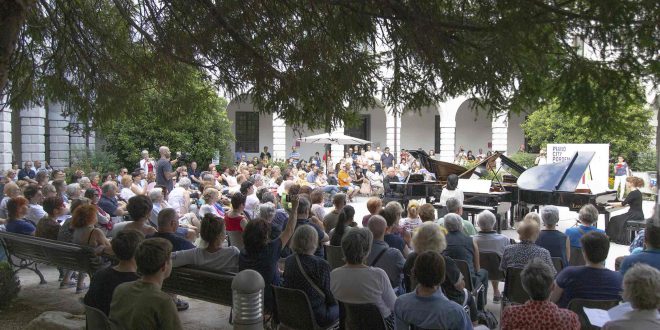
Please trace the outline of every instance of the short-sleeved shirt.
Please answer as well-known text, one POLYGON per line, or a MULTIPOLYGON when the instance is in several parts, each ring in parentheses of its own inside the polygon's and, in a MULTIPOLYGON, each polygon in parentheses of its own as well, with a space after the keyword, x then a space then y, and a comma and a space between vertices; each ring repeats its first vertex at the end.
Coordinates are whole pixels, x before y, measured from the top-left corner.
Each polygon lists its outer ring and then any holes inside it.
POLYGON ((405 263, 405 259, 400 251, 397 249, 389 247, 386 242, 374 239, 371 251, 367 258, 367 265, 383 269, 387 274, 393 288, 398 288, 401 284, 403 267, 405 263))
POLYGON ((393 154, 387 154, 383 153, 381 156, 381 161, 384 168, 392 167, 394 163, 394 158, 393 154))
POLYGON ((60 224, 54 219, 47 217, 45 217, 37 224, 36 229, 35 236, 49 239, 53 240, 57 240, 57 238, 60 228, 60 224))
POLYGON ((571 266, 563 269, 557 276, 556 281, 557 285, 563 290, 563 294, 557 304, 559 307, 566 308, 572 299, 577 298, 595 300, 621 300, 622 284, 623 277, 620 273, 604 268, 600 269, 586 266, 571 266))
POLYGON ((139 279, 139 276, 134 272, 120 272, 111 267, 107 267, 96 272, 92 278, 87 292, 84 298, 84 303, 89 306, 96 308, 102 311, 107 315, 109 314, 113 293, 116 287, 121 284, 127 282, 135 281, 139 279))
POLYGON ((157 184, 167 187, 168 192, 171 192, 173 189, 173 181, 167 179, 166 174, 172 172, 172 165, 169 160, 161 158, 158 161, 156 165, 156 180, 157 184))
MULTIPOLYGON (((246 249, 241 250, 239 257, 239 271, 246 269, 251 269, 257 271, 264 279, 266 287, 273 285, 282 285, 278 268, 278 263, 282 249, 282 240, 279 238, 269 241, 264 249, 258 253, 254 254, 249 254, 246 249)), ((272 295, 272 290, 264 290, 265 306, 268 311, 272 311, 274 301, 272 295)))
POLYGON ((18 180, 22 180, 26 178, 27 177, 31 179, 34 179, 36 175, 35 171, 30 169, 30 170, 21 169, 18 173, 18 180))
POLYGON ((172 252, 192 249, 196 247, 189 241, 173 233, 164 233, 158 232, 152 237, 157 237, 166 239, 173 245, 172 252))
POLYGON ((337 210, 334 210, 325 215, 325 216, 322 220, 324 223, 325 230, 328 232, 335 228, 338 221, 339 213, 337 210))
POLYGON ((473 276, 475 274, 474 265, 474 246, 472 238, 459 231, 450 232, 446 235, 447 247, 443 253, 444 254, 454 259, 463 260, 467 262, 470 272, 473 276))
POLYGON ((580 322, 577 314, 569 310, 560 308, 552 302, 546 301, 536 301, 530 300, 522 305, 509 306, 502 311, 501 326, 502 329, 524 329, 547 330, 563 329, 570 330, 580 330, 580 322))
POLYGON ((546 249, 551 253, 551 257, 557 257, 562 259, 564 265, 568 265, 568 260, 566 257, 567 252, 566 249, 566 240, 569 238, 564 234, 557 230, 542 230, 539 235, 539 236, 535 242, 535 244, 542 247, 546 249))
MULTIPOLYGON (((464 291, 456 289, 456 284, 458 284, 462 278, 462 274, 459 269, 454 260, 450 257, 443 255, 443 259, 445 260, 445 267, 446 271, 444 280, 441 284, 444 293, 449 299, 458 303, 462 304, 464 300, 464 291)), ((416 252, 412 252, 407 258, 403 268, 404 282, 407 292, 411 292, 415 289, 412 285, 412 270, 416 259, 418 255, 416 252)))
POLYGON ((501 257, 506 246, 510 245, 510 240, 506 235, 499 234, 495 231, 491 231, 487 232, 481 231, 476 234, 478 235, 473 236, 473 240, 476 242, 480 252, 490 252, 497 253, 501 257))
POLYGON ((308 219, 298 219, 297 221, 296 228, 302 225, 309 225, 313 227, 317 232, 318 236, 318 243, 317 248, 314 254, 314 255, 319 257, 324 258, 324 252, 323 243, 321 242, 325 235, 325 234, 324 230, 314 223, 313 223, 308 219))
POLYGON ((520 243, 507 246, 504 251, 500 265, 500 270, 505 271, 508 267, 519 268, 524 268, 531 261, 536 258, 539 258, 549 266, 553 276, 556 276, 556 270, 552 261, 550 254, 546 249, 536 245, 534 243, 527 241, 521 241, 520 243))
POLYGON ((296 259, 296 255, 292 255, 287 258, 285 262, 285 270, 283 276, 283 286, 289 288, 298 289, 304 291, 309 299, 313 311, 317 321, 321 319, 325 319, 326 313, 326 306, 336 305, 337 303, 330 289, 330 267, 327 261, 321 258, 314 256, 297 254, 297 256, 304 271, 313 282, 323 293, 324 297, 310 284, 301 271, 296 259))
POLYGON ((97 205, 104 211, 110 215, 111 217, 115 217, 116 215, 116 211, 118 207, 118 202, 116 198, 108 198, 107 196, 103 195, 102 195, 99 200, 97 205))
POLYGON ((648 249, 639 253, 627 256, 623 260, 620 271, 623 276, 631 266, 637 263, 643 263, 660 270, 660 249, 648 249))
POLYGON ((30 235, 36 231, 35 225, 31 222, 26 220, 16 220, 7 222, 5 226, 7 232, 22 234, 26 235, 30 235))
POLYGON ((123 283, 117 286, 113 294, 110 310, 110 319, 118 323, 125 329, 160 329, 164 330, 175 329, 182 329, 182 325, 178 316, 175 304, 171 296, 165 293, 155 284, 143 282, 139 280, 137 281, 123 283))
POLYGON ((396 300, 394 311, 395 315, 396 329, 407 329, 412 325, 426 329, 472 329, 472 324, 468 315, 462 306, 450 300, 443 294, 441 290, 437 290, 432 296, 421 296, 414 292, 408 293, 401 296, 396 300))
POLYGON ((389 233, 389 234, 384 235, 384 240, 389 246, 397 249, 402 253, 404 253, 405 243, 405 242, 401 236, 396 234, 389 233))
POLYGON ((569 237, 571 246, 577 248, 581 248, 580 240, 583 235, 591 231, 599 232, 605 234, 605 231, 597 228, 593 226, 588 226, 580 225, 577 227, 572 227, 567 229, 565 233, 569 237))
POLYGON ((331 280, 330 284, 332 292, 336 299, 342 302, 356 304, 363 304, 370 303, 377 306, 383 317, 387 318, 392 312, 396 297, 386 273, 382 269, 374 267, 354 268, 350 268, 346 266, 342 266, 333 270, 330 275, 331 280))

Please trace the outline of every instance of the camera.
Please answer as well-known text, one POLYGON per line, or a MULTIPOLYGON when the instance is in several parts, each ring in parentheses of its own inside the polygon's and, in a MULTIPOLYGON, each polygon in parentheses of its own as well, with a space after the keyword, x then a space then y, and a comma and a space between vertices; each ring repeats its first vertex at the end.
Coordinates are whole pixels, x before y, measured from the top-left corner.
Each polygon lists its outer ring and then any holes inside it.
POLYGON ((176 158, 178 161, 183 163, 186 164, 191 162, 191 158, 189 153, 185 152, 177 152, 177 158, 176 158))

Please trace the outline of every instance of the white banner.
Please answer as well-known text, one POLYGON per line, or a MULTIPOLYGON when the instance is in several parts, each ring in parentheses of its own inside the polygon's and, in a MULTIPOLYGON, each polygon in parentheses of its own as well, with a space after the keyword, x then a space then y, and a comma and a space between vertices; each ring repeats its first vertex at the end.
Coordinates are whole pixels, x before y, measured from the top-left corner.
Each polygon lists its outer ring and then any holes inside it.
MULTIPOLYGON (((548 163, 557 163, 571 160, 574 154, 579 151, 590 151, 595 153, 595 154, 583 179, 587 187, 594 193, 603 192, 609 189, 609 144, 547 144, 547 159, 548 163)), ((580 184, 579 188, 584 186, 580 184)))

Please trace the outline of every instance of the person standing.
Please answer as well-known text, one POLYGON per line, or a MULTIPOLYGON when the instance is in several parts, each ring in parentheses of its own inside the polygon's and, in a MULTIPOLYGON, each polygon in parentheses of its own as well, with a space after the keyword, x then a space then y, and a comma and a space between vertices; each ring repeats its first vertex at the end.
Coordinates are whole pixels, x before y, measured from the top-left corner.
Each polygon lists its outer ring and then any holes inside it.
POLYGON ((296 146, 292 146, 292 151, 289 155, 289 159, 294 167, 297 165, 300 160, 301 155, 300 154, 297 150, 296 146))
POLYGON ((395 162, 394 155, 390 153, 390 148, 386 147, 384 150, 383 154, 381 156, 381 164, 382 168, 386 169, 394 166, 395 162))
POLYGON ((624 157, 620 155, 618 157, 618 161, 614 166, 615 177, 614 184, 614 189, 619 191, 617 197, 618 200, 623 200, 625 191, 626 180, 631 171, 624 157))
POLYGON ((547 162, 546 149, 542 148, 543 149, 540 149, 539 155, 536 157, 535 161, 535 165, 543 165, 547 164, 547 162))
POLYGON ((262 163, 267 164, 269 163, 272 157, 271 158, 271 154, 268 150, 268 146, 264 146, 263 150, 260 154, 260 159, 262 163))
POLYGON ((174 187, 174 184, 172 179, 176 176, 179 169, 176 171, 172 171, 172 163, 170 160, 171 154, 170 149, 166 146, 160 146, 159 151, 161 157, 156 165, 156 179, 157 185, 165 186, 168 192, 172 191, 174 187))
POLYGON ((154 164, 153 160, 149 157, 149 153, 146 149, 141 152, 142 158, 139 163, 141 169, 143 169, 145 173, 153 172, 154 170, 154 164))

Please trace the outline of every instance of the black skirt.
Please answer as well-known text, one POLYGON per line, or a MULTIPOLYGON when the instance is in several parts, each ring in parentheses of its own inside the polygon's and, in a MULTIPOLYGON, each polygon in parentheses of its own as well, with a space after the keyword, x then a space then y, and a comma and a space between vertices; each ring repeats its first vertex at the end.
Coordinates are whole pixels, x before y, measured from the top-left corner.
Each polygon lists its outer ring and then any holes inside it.
POLYGON ((607 226, 606 232, 612 242, 619 244, 626 245, 630 245, 631 239, 629 233, 625 230, 627 221, 632 220, 644 220, 644 215, 637 212, 630 212, 615 216, 611 218, 607 226))

